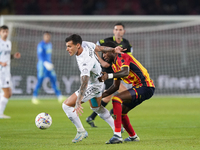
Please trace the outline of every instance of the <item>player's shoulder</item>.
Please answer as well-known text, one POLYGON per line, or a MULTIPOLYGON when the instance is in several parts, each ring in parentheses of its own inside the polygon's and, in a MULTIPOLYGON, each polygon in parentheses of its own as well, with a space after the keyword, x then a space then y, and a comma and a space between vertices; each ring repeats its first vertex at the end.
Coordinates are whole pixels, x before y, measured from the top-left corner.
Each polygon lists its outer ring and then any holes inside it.
POLYGON ((99 42, 101 45, 105 43, 105 42, 112 41, 113 41, 113 37, 107 37, 109 38, 101 39, 100 38, 99 42))
POLYGON ((122 38, 124 42, 129 43, 129 42, 126 38, 122 38))
POLYGON ((93 48, 94 49, 96 45, 97 44, 95 44, 92 42, 86 41, 82 41, 82 46, 83 48, 88 47, 88 46, 93 48))
POLYGON ((125 53, 121 54, 117 54, 117 59, 126 59, 131 57, 129 54, 125 53))
POLYGON ((44 43, 45 42, 41 41, 38 43, 38 46, 42 46, 44 43))

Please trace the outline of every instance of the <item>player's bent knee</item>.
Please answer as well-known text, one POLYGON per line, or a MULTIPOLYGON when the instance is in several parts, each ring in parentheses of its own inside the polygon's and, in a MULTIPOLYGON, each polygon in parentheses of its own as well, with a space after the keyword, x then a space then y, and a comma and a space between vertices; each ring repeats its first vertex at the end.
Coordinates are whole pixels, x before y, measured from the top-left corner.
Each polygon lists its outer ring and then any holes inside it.
POLYGON ((91 109, 99 115, 99 117, 101 117, 103 119, 109 118, 110 117, 110 113, 109 112, 105 107, 101 106, 100 107, 94 108, 91 107, 91 109))

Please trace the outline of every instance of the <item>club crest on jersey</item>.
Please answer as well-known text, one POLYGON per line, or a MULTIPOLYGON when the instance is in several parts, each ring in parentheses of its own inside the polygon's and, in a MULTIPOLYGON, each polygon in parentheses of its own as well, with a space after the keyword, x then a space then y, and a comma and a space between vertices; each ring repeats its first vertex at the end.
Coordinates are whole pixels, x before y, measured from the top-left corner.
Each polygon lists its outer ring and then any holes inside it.
POLYGON ((88 69, 86 68, 85 68, 81 71, 85 74, 88 73, 88 69))

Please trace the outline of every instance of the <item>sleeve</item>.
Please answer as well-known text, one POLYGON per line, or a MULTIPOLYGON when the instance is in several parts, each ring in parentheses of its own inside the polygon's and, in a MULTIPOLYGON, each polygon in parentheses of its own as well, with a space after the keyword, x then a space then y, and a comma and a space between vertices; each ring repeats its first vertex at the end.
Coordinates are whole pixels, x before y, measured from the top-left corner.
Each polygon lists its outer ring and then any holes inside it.
POLYGON ((99 46, 100 46, 106 42, 104 41, 106 40, 102 39, 97 42, 99 42, 99 46))
POLYGON ((43 55, 42 56, 43 50, 43 48, 41 44, 39 43, 37 47, 37 52, 38 60, 43 61, 45 61, 43 55))

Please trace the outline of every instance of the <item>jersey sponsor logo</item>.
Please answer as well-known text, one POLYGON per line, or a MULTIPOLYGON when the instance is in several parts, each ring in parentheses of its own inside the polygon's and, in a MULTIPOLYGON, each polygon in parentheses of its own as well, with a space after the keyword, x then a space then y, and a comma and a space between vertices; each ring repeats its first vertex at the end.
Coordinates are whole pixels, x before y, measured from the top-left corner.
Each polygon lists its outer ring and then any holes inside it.
MULTIPOLYGON (((84 98, 87 98, 89 95, 98 94, 100 93, 98 88, 95 87, 91 87, 87 89, 84 95, 84 98)), ((78 90, 78 94, 80 91, 81 90, 78 90)))

